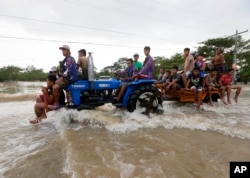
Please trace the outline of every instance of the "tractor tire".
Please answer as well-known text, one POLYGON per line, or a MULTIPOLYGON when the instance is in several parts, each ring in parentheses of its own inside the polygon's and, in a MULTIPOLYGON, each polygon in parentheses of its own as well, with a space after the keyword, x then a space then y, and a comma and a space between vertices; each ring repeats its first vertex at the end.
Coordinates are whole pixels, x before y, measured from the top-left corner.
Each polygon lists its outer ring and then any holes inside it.
MULTIPOLYGON (((140 86, 139 86, 134 90, 129 98, 128 103, 127 109, 129 112, 133 112, 136 108, 138 99, 142 96, 145 95, 149 95, 153 96, 152 95, 157 93, 158 91, 154 86, 150 85, 142 85, 140 86)), ((157 102, 155 107, 157 107, 152 109, 155 110, 156 110, 158 106, 158 104, 162 104, 162 100, 161 97, 156 97, 156 100, 157 102)))

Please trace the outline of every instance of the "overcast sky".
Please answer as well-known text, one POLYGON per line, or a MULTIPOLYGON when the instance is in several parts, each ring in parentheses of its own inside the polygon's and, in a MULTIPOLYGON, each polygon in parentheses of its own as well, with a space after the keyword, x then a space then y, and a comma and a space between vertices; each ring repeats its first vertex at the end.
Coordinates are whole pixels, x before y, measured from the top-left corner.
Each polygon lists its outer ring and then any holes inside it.
MULTIPOLYGON (((208 0, 206 1, 198 0, 102 0, 7 0, 0 0, 0 67, 8 65, 14 65, 22 67, 33 65, 38 68, 42 68, 47 72, 51 66, 58 64, 58 61, 64 59, 58 47, 66 44, 71 47, 72 54, 77 60, 77 51, 83 48, 94 53, 94 63, 99 71, 104 67, 112 64, 120 57, 132 57, 135 52, 140 53, 140 60, 144 61, 143 47, 147 45, 151 47, 151 52, 152 56, 164 56, 169 57, 177 52, 182 52, 184 47, 189 47, 194 51, 197 43, 206 40, 210 38, 223 37, 234 34, 237 28, 239 31, 250 30, 250 0, 208 0)), ((242 35, 244 39, 250 39, 250 32, 242 35)))

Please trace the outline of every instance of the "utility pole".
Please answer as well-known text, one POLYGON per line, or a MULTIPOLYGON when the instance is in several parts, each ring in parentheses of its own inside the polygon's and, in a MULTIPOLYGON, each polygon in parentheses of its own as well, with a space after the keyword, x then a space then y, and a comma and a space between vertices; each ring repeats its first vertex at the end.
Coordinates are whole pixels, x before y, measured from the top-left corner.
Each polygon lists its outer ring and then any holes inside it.
MULTIPOLYGON (((244 33, 248 32, 248 30, 242 31, 243 32, 238 32, 237 28, 236 31, 235 35, 233 35, 230 37, 234 36, 235 38, 235 42, 234 55, 233 62, 236 66, 237 55, 238 47, 238 35, 244 33)), ((237 70, 235 70, 234 73, 234 84, 236 84, 237 78, 236 80, 237 70)))

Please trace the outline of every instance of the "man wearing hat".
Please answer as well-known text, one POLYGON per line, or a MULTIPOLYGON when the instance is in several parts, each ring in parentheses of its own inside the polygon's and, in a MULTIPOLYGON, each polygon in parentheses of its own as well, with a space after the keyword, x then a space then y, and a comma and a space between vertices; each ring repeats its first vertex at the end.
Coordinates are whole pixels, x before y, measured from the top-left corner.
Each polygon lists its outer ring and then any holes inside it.
MULTIPOLYGON (((54 105, 53 106, 49 106, 51 110, 52 109, 57 109, 59 106, 60 108, 59 104, 60 94, 59 89, 66 89, 67 85, 72 82, 76 81, 78 77, 77 66, 75 60, 71 55, 70 48, 68 45, 64 45, 61 47, 58 48, 62 51, 63 56, 65 57, 64 60, 59 62, 60 64, 60 71, 62 75, 56 82, 56 83, 53 87, 53 92, 55 99, 54 105)), ((72 103, 72 98, 70 93, 68 91, 67 94, 67 101, 68 103, 72 103)))
POLYGON ((58 73, 58 70, 56 66, 55 66, 51 67, 51 68, 49 72, 51 74, 55 75, 58 80, 60 77, 58 73))
POLYGON ((135 68, 139 71, 142 69, 142 63, 138 61, 139 57, 139 54, 137 53, 135 53, 133 57, 134 57, 134 61, 133 64, 135 68))

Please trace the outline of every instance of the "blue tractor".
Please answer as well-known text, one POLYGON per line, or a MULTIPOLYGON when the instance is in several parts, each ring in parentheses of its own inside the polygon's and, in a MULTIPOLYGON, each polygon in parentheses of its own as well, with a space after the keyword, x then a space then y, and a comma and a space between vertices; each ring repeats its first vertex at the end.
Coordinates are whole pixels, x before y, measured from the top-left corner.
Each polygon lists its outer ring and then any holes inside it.
POLYGON ((88 80, 80 80, 73 83, 68 86, 67 90, 71 92, 72 97, 73 101, 73 107, 78 110, 87 109, 93 109, 96 107, 104 105, 106 103, 113 103, 114 106, 119 107, 126 108, 129 112, 133 112, 136 108, 145 108, 144 113, 148 115, 150 112, 157 113, 161 113, 163 112, 159 107, 162 103, 161 95, 157 88, 155 88, 153 84, 156 80, 147 80, 145 79, 133 81, 127 88, 120 102, 118 103, 114 101, 115 92, 119 87, 122 83, 120 80, 111 78, 107 79, 95 79, 94 74, 94 70, 93 59, 91 53, 89 53, 88 60, 88 80))

